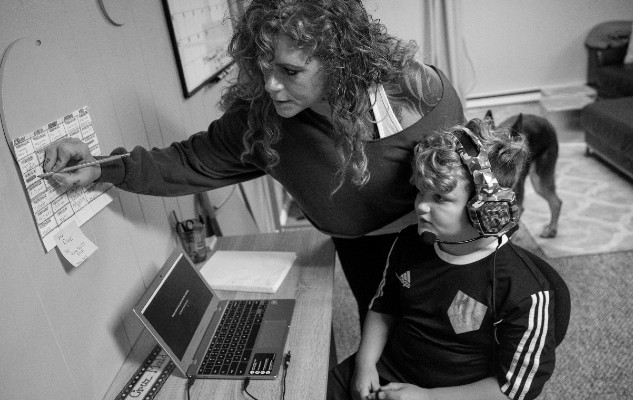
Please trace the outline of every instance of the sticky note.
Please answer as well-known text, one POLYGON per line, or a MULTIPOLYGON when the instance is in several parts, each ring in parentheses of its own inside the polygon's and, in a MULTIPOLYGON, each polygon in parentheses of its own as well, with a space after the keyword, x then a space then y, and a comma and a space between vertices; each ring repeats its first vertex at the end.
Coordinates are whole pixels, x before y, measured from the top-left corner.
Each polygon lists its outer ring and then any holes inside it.
POLYGON ((91 255, 98 247, 86 237, 80 229, 75 220, 73 220, 66 225, 58 232, 54 235, 54 239, 61 253, 73 266, 77 267, 91 255))

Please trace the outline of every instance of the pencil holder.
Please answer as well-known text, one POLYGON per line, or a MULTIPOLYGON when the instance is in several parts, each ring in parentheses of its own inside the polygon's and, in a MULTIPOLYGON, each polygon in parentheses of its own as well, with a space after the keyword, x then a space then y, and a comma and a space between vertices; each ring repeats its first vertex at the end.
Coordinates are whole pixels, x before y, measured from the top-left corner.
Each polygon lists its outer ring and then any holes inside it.
POLYGON ((204 261, 207 253, 206 248, 205 237, 206 233, 205 224, 201 215, 198 219, 191 219, 181 222, 177 222, 176 227, 178 235, 180 238, 183 248, 192 260, 192 261, 196 263, 204 261))

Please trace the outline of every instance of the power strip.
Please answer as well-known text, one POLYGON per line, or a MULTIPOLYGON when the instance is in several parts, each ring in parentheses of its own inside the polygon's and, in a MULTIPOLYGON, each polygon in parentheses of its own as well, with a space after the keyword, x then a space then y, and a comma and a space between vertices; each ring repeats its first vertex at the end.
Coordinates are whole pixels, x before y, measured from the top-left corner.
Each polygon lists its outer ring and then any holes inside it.
POLYGON ((173 370, 175 365, 170 358, 158 344, 147 357, 130 380, 127 383, 115 400, 135 399, 149 400, 153 400, 166 380, 173 370))

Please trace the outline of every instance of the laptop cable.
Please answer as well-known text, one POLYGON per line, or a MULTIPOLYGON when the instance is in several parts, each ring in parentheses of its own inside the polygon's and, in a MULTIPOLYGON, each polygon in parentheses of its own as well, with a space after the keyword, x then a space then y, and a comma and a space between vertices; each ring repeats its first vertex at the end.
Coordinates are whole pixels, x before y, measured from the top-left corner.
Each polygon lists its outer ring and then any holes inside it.
MULTIPOLYGON (((286 385, 286 381, 287 371, 290 363, 291 354, 289 350, 284 357, 283 371, 282 384, 282 400, 285 400, 286 385)), ((248 376, 244 381, 244 386, 243 388, 244 392, 254 400, 259 400, 250 393, 247 389, 250 382, 250 378, 248 376)))
POLYGON ((190 388, 192 387, 195 380, 195 377, 191 376, 188 376, 187 379, 187 386, 186 384, 187 392, 187 400, 190 400, 190 388))

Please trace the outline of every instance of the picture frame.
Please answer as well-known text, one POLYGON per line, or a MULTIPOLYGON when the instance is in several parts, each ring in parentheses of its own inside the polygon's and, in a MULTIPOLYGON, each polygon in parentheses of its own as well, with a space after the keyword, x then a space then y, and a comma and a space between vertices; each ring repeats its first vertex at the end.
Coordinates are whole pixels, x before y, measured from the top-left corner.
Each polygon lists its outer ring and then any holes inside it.
POLYGON ((232 22, 234 18, 238 18, 243 9, 245 0, 163 0, 163 5, 180 79, 184 97, 188 98, 192 96, 207 84, 217 81, 226 73, 233 63, 228 51, 228 46, 233 30, 232 22))

